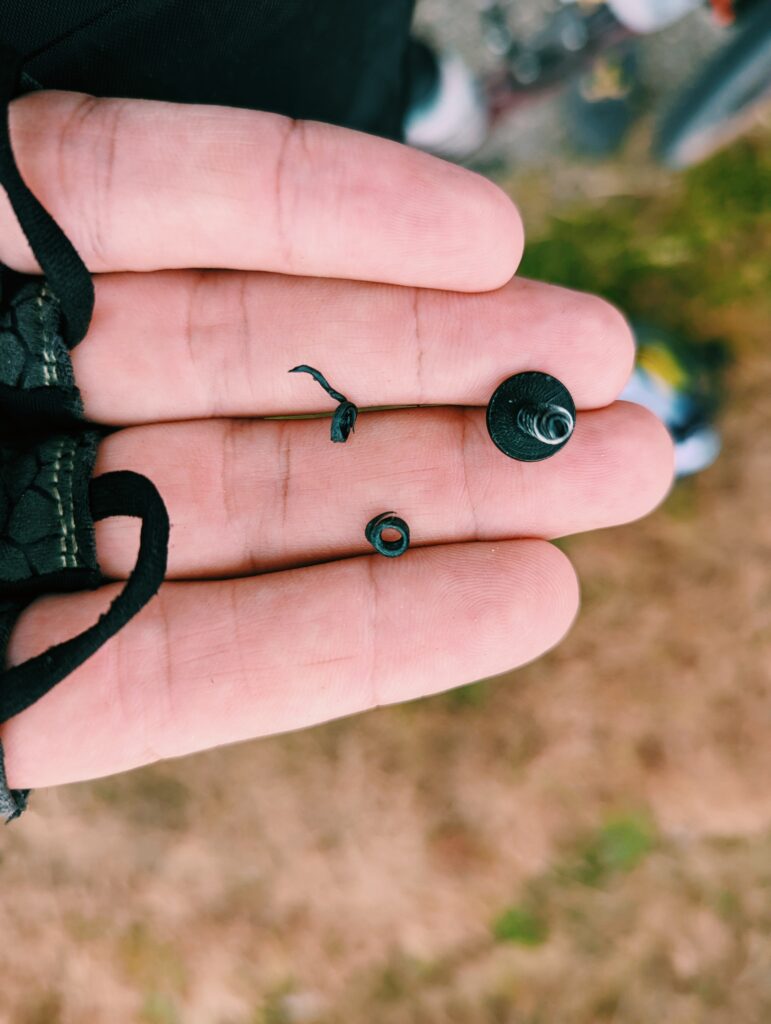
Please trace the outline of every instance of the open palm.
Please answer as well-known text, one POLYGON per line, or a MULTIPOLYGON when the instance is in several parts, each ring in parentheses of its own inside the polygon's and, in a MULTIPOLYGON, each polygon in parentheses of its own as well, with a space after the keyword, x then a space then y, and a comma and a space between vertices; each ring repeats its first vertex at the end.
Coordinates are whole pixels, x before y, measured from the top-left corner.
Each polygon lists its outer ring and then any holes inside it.
MULTIPOLYGON (((578 590, 570 563, 547 539, 627 521, 653 508, 670 485, 672 457, 667 434, 654 418, 636 406, 614 402, 632 367, 633 343, 622 316, 600 299, 513 277, 522 248, 521 219, 504 194, 480 176, 390 142, 339 129, 248 111, 44 92, 20 98, 10 107, 14 147, 23 176, 70 237, 95 276, 96 306, 89 334, 71 355, 88 420, 116 427, 100 447, 95 473, 133 468, 153 480, 167 504, 172 526, 167 583, 142 612, 68 679, 1 728, 11 787, 36 787, 101 775, 222 743, 295 728, 386 703, 405 700, 509 669, 539 655, 562 636, 577 611, 578 590), (553 373, 570 388, 579 411, 575 434, 563 451, 545 463, 523 464, 506 459, 486 437, 484 406, 500 380, 522 369, 553 373), (361 413, 348 444, 332 445, 325 421, 266 418, 331 411, 331 401, 308 377, 286 373, 300 362, 317 366, 358 406, 410 407, 361 413), (393 508, 411 524, 412 549, 394 561, 371 554, 362 530, 372 515, 393 508)), ((118 582, 93 592, 46 597, 29 606, 13 633, 8 656, 14 665, 87 627, 115 596, 118 582)), ((96 524, 97 549, 103 573, 120 581, 132 568, 139 536, 136 522, 122 517, 96 524)), ((38 269, 4 195, 0 200, 0 260, 32 273, 38 269)))

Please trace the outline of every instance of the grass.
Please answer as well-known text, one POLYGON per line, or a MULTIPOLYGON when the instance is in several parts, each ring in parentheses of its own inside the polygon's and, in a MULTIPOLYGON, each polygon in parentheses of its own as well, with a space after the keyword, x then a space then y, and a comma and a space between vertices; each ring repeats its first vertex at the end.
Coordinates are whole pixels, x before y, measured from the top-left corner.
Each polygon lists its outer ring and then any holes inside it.
POLYGON ((574 852, 556 868, 557 874, 569 881, 574 881, 586 886, 597 887, 608 884, 616 875, 630 871, 648 855, 655 846, 654 827, 646 817, 639 815, 627 815, 612 818, 578 845, 574 852))
POLYGON ((151 992, 151 1005, 167 1005, 172 994, 184 994, 188 981, 187 971, 175 943, 158 938, 144 921, 137 920, 124 930, 118 940, 117 951, 118 960, 128 980, 139 989, 151 992))
POLYGON ((546 941, 548 934, 548 928, 544 919, 535 909, 522 905, 508 907, 498 916, 492 926, 493 934, 496 940, 502 942, 510 942, 525 946, 537 946, 546 941))
POLYGON ((659 319, 665 310, 667 325, 711 337, 709 312, 740 302, 766 301, 771 293, 771 261, 768 256, 771 233, 771 147, 761 141, 745 141, 682 176, 666 195, 618 197, 585 207, 554 219, 547 233, 527 244, 521 270, 522 274, 575 288, 598 292, 630 312, 659 319))

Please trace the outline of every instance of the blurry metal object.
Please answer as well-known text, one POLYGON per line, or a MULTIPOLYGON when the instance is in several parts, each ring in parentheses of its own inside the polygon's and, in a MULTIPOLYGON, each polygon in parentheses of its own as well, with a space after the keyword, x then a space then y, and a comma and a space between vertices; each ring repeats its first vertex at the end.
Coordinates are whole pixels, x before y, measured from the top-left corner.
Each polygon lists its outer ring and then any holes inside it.
POLYGON ((674 168, 681 169, 701 162, 749 130, 771 110, 771 2, 764 0, 753 5, 735 8, 736 21, 729 40, 704 66, 660 121, 654 143, 654 153, 660 161, 674 168))

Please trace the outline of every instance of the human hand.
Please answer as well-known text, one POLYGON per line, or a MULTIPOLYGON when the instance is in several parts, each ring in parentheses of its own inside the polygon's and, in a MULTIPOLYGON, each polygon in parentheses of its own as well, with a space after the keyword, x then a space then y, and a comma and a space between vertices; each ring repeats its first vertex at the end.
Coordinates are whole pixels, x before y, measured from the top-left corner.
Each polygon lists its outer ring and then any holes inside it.
MULTIPOLYGON (((256 112, 48 93, 29 94, 11 104, 12 139, 21 173, 73 242, 95 277, 96 305, 90 331, 71 356, 88 420, 121 428, 102 441, 95 473, 132 468, 153 480, 167 504, 172 526, 167 583, 142 612, 70 677, 1 728, 9 785, 18 789, 104 775, 210 746, 301 727, 363 709, 432 693, 530 661, 560 640, 576 613, 579 592, 570 562, 547 539, 633 520, 657 505, 671 483, 672 447, 661 424, 640 407, 615 402, 632 366, 633 342, 622 316, 598 298, 514 277, 523 242, 519 216, 502 191, 475 174, 385 140, 256 112), (485 406, 500 380, 523 369, 552 373, 569 387, 579 411, 575 433, 563 451, 544 463, 513 463, 492 446, 485 429, 485 406), (331 411, 330 400, 312 381, 287 370, 310 362, 358 406, 431 406, 361 414, 348 444, 330 445, 327 422, 261 418, 331 411), (411 526, 413 547, 397 561, 369 553, 363 527, 374 514, 394 508, 411 526)), ((9 661, 15 665, 86 628, 109 604, 121 585, 109 584, 98 591, 40 598, 23 613, 10 640, 9 661)), ((136 555, 138 525, 121 517, 96 524, 97 551, 105 575, 125 579, 136 555)), ((0 195, 0 260, 19 270, 38 269, 5 197, 0 195)))

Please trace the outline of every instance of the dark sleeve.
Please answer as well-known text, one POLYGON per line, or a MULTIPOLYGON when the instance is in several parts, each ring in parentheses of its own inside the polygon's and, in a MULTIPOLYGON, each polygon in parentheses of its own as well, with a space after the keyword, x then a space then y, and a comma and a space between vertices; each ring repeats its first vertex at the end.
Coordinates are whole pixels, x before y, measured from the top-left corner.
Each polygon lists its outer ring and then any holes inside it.
POLYGON ((25 71, 42 86, 106 95, 228 105, 273 111, 296 117, 318 119, 399 139, 405 103, 407 44, 414 0, 121 0, 2 0, 0 7, 0 40, 26 56, 25 71))

